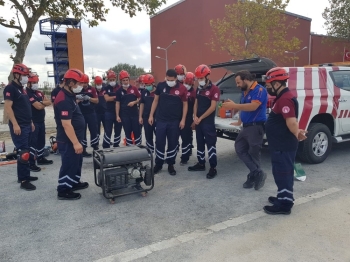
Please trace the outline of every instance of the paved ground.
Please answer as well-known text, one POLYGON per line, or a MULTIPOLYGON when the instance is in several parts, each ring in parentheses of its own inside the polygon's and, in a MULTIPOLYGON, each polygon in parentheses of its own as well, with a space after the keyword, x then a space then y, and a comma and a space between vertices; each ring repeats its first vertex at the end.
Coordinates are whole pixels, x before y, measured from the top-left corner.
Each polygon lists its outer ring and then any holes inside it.
MULTIPOLYGON (((101 190, 94 183, 92 167, 92 159, 84 159, 83 170, 83 180, 90 182, 90 187, 82 191, 82 198, 77 201, 57 201, 56 196, 57 177, 60 164, 60 156, 50 155, 55 162, 38 173, 37 190, 32 192, 21 191, 16 181, 16 165, 0 166, 1 185, 0 190, 0 261, 134 261, 223 261, 350 261, 349 249, 350 239, 349 209, 350 199, 349 169, 350 164, 347 160, 350 156, 349 144, 336 145, 326 162, 318 165, 303 165, 307 174, 306 182, 295 182, 295 197, 298 201, 291 216, 268 216, 261 212, 263 206, 267 204, 267 197, 276 194, 276 188, 270 170, 269 154, 265 148, 262 153, 263 167, 268 174, 265 187, 259 191, 242 189, 242 185, 246 178, 247 171, 234 152, 232 141, 219 140, 217 145, 219 162, 217 178, 208 181, 205 177, 206 172, 192 173, 187 172, 187 167, 176 166, 179 175, 170 177, 165 170, 156 176, 154 189, 145 197, 134 195, 118 198, 113 206, 101 195, 101 190)), ((193 156, 190 163, 196 163, 193 156)), ((6 143, 11 148, 11 142, 6 143)))

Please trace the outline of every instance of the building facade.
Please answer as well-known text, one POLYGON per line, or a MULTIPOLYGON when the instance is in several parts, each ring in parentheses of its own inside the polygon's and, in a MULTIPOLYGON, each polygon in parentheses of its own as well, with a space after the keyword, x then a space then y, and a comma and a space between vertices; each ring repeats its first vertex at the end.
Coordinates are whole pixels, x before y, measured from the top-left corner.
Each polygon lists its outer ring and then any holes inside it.
MULTIPOLYGON (((169 7, 160 11, 150 19, 151 45, 151 69, 155 76, 157 81, 161 81, 165 78, 166 64, 166 51, 167 55, 168 68, 174 68, 177 64, 181 64, 185 65, 188 71, 192 71, 200 64, 212 64, 230 61, 232 58, 227 52, 219 51, 212 51, 211 47, 209 43, 213 35, 209 20, 225 17, 225 5, 232 4, 238 0, 181 0, 169 7), (157 48, 158 46, 162 48, 168 48, 167 51, 157 48), (173 40, 177 40, 175 44, 171 45, 173 40)), ((343 57, 344 43, 339 42, 335 43, 327 41, 325 36, 314 34, 310 32, 312 19, 286 12, 287 22, 297 19, 299 24, 297 28, 293 29, 289 29, 287 38, 295 36, 301 40, 300 48, 308 47, 298 53, 295 63, 296 66, 302 66, 310 64, 318 64, 343 61, 343 57)), ((217 81, 227 72, 223 69, 216 69, 212 71, 212 80, 217 81)), ((280 66, 293 66, 294 61, 283 62, 273 59, 280 66)), ((293 54, 286 53, 284 55, 293 57, 293 54)), ((299 50, 287 50, 293 52, 299 50)))

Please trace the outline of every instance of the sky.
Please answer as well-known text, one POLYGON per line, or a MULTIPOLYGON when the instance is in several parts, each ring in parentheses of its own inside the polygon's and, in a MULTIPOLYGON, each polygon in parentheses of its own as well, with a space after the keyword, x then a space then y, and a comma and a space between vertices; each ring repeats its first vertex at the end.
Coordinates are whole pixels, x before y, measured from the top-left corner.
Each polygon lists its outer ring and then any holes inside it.
MULTIPOLYGON (((116 8, 112 8, 107 16, 107 21, 102 23, 94 28, 90 28, 82 21, 82 29, 84 60, 85 72, 91 76, 93 70, 95 75, 100 75, 109 68, 114 66, 119 63, 127 63, 142 67, 147 71, 151 68, 150 45, 150 18, 145 12, 137 13, 136 17, 131 18, 122 11, 116 8)), ((53 78, 47 78, 47 71, 53 71, 53 66, 45 64, 45 57, 51 57, 51 52, 44 49, 44 43, 51 41, 48 37, 39 33, 39 23, 35 29, 33 36, 27 50, 24 63, 30 67, 39 74, 40 82, 48 81, 53 83, 53 78)), ((311 18, 312 20, 311 31, 318 34, 325 34, 324 23, 322 16, 323 10, 329 5, 327 0, 290 0, 287 11, 311 18)), ((8 55, 15 54, 7 42, 8 37, 13 37, 15 31, 10 29, 0 26, 0 82, 7 82, 7 77, 12 66, 12 62, 8 55)), ((161 10, 177 2, 177 0, 167 0, 167 4, 163 5, 159 10, 161 10)), ((0 7, 2 15, 5 11, 12 12, 4 7, 0 7)), ((109 1, 105 0, 108 5, 109 1)))

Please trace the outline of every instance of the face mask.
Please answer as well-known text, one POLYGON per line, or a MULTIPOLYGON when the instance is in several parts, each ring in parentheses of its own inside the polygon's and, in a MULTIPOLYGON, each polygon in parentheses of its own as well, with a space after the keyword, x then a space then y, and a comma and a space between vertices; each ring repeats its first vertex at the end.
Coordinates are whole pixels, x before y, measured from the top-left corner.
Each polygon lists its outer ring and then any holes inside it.
POLYGON ((102 85, 96 85, 96 89, 99 90, 103 89, 102 88, 102 85))
POLYGON ((38 90, 38 84, 32 84, 31 89, 35 91, 38 90))
POLYGON ((83 87, 83 86, 78 85, 77 88, 73 89, 72 91, 75 93, 80 93, 82 91, 83 87))
POLYGON ((116 85, 116 82, 114 81, 109 83, 112 87, 116 85))
POLYGON ((266 88, 267 92, 270 96, 276 96, 276 94, 274 90, 272 89, 274 88, 266 88))
POLYGON ((102 83, 107 84, 107 81, 105 80, 102 81, 104 82, 102 83))
POLYGON ((203 87, 204 85, 205 87, 206 81, 204 80, 200 80, 202 81, 198 81, 199 85, 203 87))
POLYGON ((184 75, 178 75, 177 78, 179 81, 183 81, 185 77, 184 75))
POLYGON ((123 88, 128 88, 129 86, 129 84, 123 84, 123 86, 122 84, 123 88))
POLYGON ((28 83, 28 76, 22 76, 20 82, 23 86, 24 85, 28 83))
POLYGON ((176 81, 166 81, 167 85, 170 87, 174 87, 176 85, 176 81))
POLYGON ((146 88, 145 86, 146 90, 151 91, 153 90, 153 86, 146 86, 146 88))
POLYGON ((185 84, 184 85, 188 91, 189 90, 191 89, 191 85, 185 84))
POLYGON ((144 84, 140 84, 139 88, 142 89, 146 88, 145 87, 145 85, 144 84))

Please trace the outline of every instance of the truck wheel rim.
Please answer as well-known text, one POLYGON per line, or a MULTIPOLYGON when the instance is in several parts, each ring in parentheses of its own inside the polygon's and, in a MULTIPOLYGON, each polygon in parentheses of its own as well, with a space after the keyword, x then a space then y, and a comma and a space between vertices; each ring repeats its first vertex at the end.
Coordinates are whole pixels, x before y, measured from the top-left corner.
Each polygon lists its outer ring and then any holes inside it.
POLYGON ((328 148, 328 139, 327 135, 323 132, 320 132, 316 134, 313 140, 312 147, 314 154, 318 157, 322 157, 326 152, 328 148))

